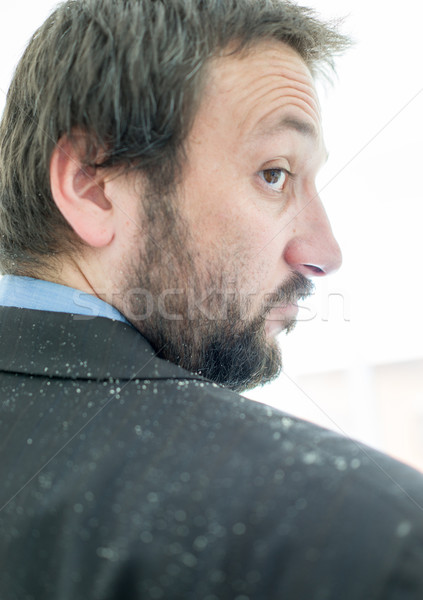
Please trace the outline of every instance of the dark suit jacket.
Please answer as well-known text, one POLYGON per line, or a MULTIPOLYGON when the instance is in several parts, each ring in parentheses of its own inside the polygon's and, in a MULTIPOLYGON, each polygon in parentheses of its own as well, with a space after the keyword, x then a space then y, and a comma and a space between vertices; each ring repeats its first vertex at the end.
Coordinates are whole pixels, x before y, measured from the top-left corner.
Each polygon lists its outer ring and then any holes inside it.
POLYGON ((420 474, 360 444, 244 398, 155 357, 150 345, 132 327, 105 319, 9 308, 0 308, 0 375, 1 397, 0 430, 0 599, 5 600, 317 600, 423 600, 423 479, 420 474))

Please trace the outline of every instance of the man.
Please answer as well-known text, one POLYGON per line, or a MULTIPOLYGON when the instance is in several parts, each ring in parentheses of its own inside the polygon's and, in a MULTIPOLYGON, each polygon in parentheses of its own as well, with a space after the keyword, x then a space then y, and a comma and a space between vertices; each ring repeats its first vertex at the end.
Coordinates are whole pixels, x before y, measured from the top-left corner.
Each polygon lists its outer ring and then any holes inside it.
POLYGON ((1 419, 1 597, 10 600, 126 599, 261 600, 266 599, 324 600, 421 598, 423 593, 423 480, 418 473, 359 444, 247 400, 234 393, 275 377, 282 365, 275 334, 293 327, 298 299, 311 292, 310 277, 328 274, 340 266, 341 256, 315 188, 315 176, 326 156, 314 78, 348 42, 307 10, 286 2, 246 0, 70 0, 56 10, 31 40, 12 82, 1 127, 1 260, 3 272, 0 319, 1 419))

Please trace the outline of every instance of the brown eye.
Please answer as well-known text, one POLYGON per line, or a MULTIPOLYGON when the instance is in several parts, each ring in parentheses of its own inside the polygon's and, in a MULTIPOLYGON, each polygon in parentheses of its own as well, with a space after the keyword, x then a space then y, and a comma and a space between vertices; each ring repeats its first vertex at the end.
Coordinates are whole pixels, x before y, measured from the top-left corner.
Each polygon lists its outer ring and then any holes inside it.
POLYGON ((278 168, 273 168, 269 169, 261 170, 260 174, 262 178, 269 186, 272 190, 280 192, 282 191, 286 182, 288 175, 286 170, 278 168))

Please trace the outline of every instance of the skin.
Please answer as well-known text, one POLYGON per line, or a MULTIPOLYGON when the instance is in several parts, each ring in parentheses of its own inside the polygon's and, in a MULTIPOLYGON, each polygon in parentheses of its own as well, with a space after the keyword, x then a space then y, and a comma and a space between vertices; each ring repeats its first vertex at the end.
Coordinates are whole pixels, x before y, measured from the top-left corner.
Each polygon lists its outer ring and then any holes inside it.
MULTIPOLYGON (((341 254, 315 186, 315 178, 327 155, 323 141, 320 110, 313 80, 308 69, 296 52, 284 45, 268 43, 256 48, 243 58, 233 57, 216 60, 212 68, 212 77, 189 139, 188 151, 189 161, 183 187, 183 210, 203 262, 212 263, 220 253, 234 258, 241 273, 242 293, 252 294, 253 310, 260 306, 266 293, 272 292, 295 271, 308 277, 325 275, 339 268, 341 261, 341 254), (267 169, 280 169, 279 181, 283 186, 267 183, 262 172, 267 169), (301 132, 288 123, 280 127, 286 118, 305 125, 301 132)), ((274 311, 269 318, 269 331, 278 331, 278 316, 283 317, 282 311, 274 311)), ((296 313, 294 307, 285 307, 284 312, 296 313)))
MULTIPOLYGON (((157 296, 162 290, 179 287, 186 296, 192 289, 197 297, 215 288, 227 295, 236 293, 233 315, 242 311, 257 334, 264 354, 275 353, 274 336, 290 324, 297 311, 296 302, 301 290, 282 299, 281 290, 295 273, 307 278, 329 274, 341 265, 341 254, 315 186, 315 178, 327 155, 323 141, 319 105, 312 77, 306 65, 295 51, 281 43, 267 42, 256 45, 246 53, 215 58, 209 66, 208 79, 192 129, 186 141, 187 160, 181 181, 165 200, 176 206, 173 231, 167 234, 149 220, 142 208, 147 192, 146 182, 138 175, 112 176, 83 170, 78 162, 78 151, 65 140, 60 141, 51 161, 51 186, 55 201, 76 232, 89 246, 79 255, 64 263, 56 281, 96 295, 116 306, 150 339, 160 324, 160 318, 151 327, 132 316, 137 305, 127 300, 131 288, 147 285, 157 296), (144 276, 147 271, 150 277, 147 284, 144 276), (272 309, 265 302, 271 297, 272 309), (154 256, 148 264, 145 256, 154 256)), ((170 313, 180 317, 166 334, 176 339, 184 335, 187 323, 187 309, 179 294, 166 300, 170 313)), ((220 332, 203 327, 204 315, 197 315, 193 318, 194 332, 184 346, 192 346, 220 332)), ((207 309, 216 322, 222 315, 222 306, 206 301, 207 309)), ((180 356, 164 356, 194 370, 199 370, 197 363, 186 365, 180 356)), ((238 329, 238 324, 235 320, 227 330, 238 329)))

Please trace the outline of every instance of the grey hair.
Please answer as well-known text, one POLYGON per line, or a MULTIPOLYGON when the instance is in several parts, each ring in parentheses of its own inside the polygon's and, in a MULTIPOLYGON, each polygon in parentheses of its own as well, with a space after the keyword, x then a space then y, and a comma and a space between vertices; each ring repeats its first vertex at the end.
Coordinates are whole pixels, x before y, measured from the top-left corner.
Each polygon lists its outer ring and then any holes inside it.
POLYGON ((0 268, 4 273, 33 274, 63 253, 76 252, 82 243, 62 216, 52 198, 49 181, 49 164, 55 144, 64 134, 71 139, 76 131, 83 132, 87 143, 81 160, 85 165, 101 168, 141 169, 149 180, 156 179, 168 186, 181 171, 184 141, 189 131, 200 100, 210 58, 222 55, 230 46, 239 52, 263 40, 277 40, 288 44, 299 53, 314 75, 332 69, 334 57, 348 45, 348 39, 339 33, 335 25, 322 23, 310 9, 282 0, 69 0, 59 6, 35 33, 18 65, 8 93, 6 106, 0 127, 0 268))

